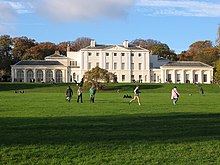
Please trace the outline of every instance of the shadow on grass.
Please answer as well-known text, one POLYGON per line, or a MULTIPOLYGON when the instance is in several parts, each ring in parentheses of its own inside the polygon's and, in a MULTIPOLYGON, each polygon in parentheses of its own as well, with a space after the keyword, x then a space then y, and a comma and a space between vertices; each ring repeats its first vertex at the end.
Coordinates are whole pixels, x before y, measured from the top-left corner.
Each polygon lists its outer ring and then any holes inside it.
POLYGON ((14 90, 12 91, 19 90, 17 91, 21 90, 25 90, 30 89, 40 88, 55 87, 55 88, 58 87, 65 87, 66 89, 66 86, 71 85, 76 85, 72 83, 73 84, 57 83, 0 83, 0 91, 7 91, 14 90))
POLYGON ((144 84, 140 83, 136 84, 135 83, 131 83, 129 84, 124 84, 126 85, 121 84, 112 86, 104 86, 104 89, 102 90, 106 91, 111 90, 109 91, 113 90, 117 90, 128 91, 133 91, 133 89, 137 86, 135 85, 139 85, 140 89, 140 90, 151 89, 156 89, 161 88, 164 86, 160 84, 144 84))
POLYGON ((71 144, 92 143, 96 142, 101 143, 119 143, 121 144, 130 142, 147 143, 157 143, 174 142, 203 141, 220 138, 220 114, 173 114, 161 116, 143 116, 143 114, 137 115, 108 116, 92 117, 73 117, 51 118, 0 118, 0 145, 10 145, 14 144, 18 145, 33 144, 71 144))

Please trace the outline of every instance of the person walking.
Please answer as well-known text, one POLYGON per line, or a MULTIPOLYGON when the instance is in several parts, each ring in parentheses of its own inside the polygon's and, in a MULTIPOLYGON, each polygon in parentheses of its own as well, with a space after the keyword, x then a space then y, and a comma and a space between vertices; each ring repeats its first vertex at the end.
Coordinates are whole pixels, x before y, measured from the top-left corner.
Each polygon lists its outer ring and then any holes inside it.
POLYGON ((171 98, 173 102, 173 103, 175 106, 177 102, 180 95, 178 91, 177 92, 177 88, 175 85, 174 87, 171 91, 171 98))
POLYGON ((129 101, 129 105, 134 101, 137 99, 138 101, 138 105, 141 106, 139 93, 141 93, 139 90, 139 86, 136 86, 134 90, 134 98, 133 99, 129 101))
POLYGON ((83 103, 82 98, 82 94, 83 90, 82 92, 82 87, 79 86, 77 92, 78 97, 77 98, 77 102, 78 104, 80 99, 81 103, 83 103))
POLYGON ((95 86, 91 86, 91 88, 89 90, 90 98, 90 102, 94 103, 94 99, 96 91, 95 86))
POLYGON ((66 101, 70 102, 73 94, 73 91, 69 85, 66 91, 66 101))
POLYGON ((204 93, 204 90, 201 86, 200 91, 200 93, 203 97, 204 93))

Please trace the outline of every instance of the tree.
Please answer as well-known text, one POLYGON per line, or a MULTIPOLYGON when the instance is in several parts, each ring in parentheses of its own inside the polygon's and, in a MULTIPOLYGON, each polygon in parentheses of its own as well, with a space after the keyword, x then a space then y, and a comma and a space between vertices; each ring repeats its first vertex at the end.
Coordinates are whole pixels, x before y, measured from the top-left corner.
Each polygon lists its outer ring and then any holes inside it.
POLYGON ((36 45, 35 40, 27 38, 28 37, 22 36, 24 37, 19 37, 13 38, 13 44, 14 48, 12 49, 14 61, 16 62, 22 59, 23 57, 27 52, 27 50, 36 45))
POLYGON ((107 70, 100 68, 97 66, 94 68, 93 68, 85 73, 84 76, 85 79, 90 80, 95 80, 93 81, 98 82, 100 80, 108 82, 110 82, 110 80, 114 80, 112 79, 116 77, 112 76, 115 74, 112 73, 107 71, 107 70))
POLYGON ((131 42, 131 44, 138 46, 140 46, 151 51, 151 53, 159 56, 160 57, 168 58, 169 59, 173 61, 178 59, 177 58, 177 57, 174 51, 170 49, 168 45, 160 42, 156 40, 148 39, 149 40, 140 39, 136 39, 131 42))
POLYGON ((12 42, 12 38, 8 35, 4 35, 0 36, 0 65, 1 75, 3 76, 7 74, 8 76, 10 73, 11 57, 12 42))
POLYGON ((49 42, 42 42, 44 43, 40 43, 35 46, 32 47, 27 50, 25 54, 22 58, 23 59, 29 60, 28 59, 42 60, 47 56, 51 55, 57 50, 57 46, 53 43, 49 42))
POLYGON ((74 51, 79 51, 79 50, 88 46, 89 46, 92 39, 85 37, 82 37, 78 38, 74 41, 71 43, 70 42, 71 47, 73 50, 74 51))
POLYGON ((215 83, 220 83, 220 59, 218 59, 215 63, 215 70, 214 79, 215 83))

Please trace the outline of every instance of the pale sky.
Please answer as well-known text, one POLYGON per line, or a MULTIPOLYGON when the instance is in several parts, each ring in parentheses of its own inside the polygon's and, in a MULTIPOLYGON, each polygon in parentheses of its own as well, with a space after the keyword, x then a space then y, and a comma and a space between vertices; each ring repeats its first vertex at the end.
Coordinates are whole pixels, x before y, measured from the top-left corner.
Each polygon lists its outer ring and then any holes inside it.
POLYGON ((26 36, 39 42, 48 42, 59 43, 65 41, 73 41, 79 37, 88 37, 94 39, 100 44, 120 44, 125 40, 131 41, 135 39, 154 39, 166 44, 177 53, 188 49, 189 45, 197 41, 204 40, 212 40, 214 45, 217 37, 217 32, 220 21, 220 0, 89 0, 4 0, 0 0, 0 35, 7 34, 13 37, 17 37, 26 36))

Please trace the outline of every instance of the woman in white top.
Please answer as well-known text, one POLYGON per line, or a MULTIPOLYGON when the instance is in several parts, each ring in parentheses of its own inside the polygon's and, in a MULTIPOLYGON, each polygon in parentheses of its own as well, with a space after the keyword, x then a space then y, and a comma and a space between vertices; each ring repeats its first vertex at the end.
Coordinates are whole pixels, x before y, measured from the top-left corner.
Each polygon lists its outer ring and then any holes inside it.
POLYGON ((141 105, 140 100, 140 96, 139 95, 140 91, 139 90, 139 86, 136 86, 135 90, 134 88, 134 98, 133 99, 129 101, 129 105, 131 103, 137 99, 138 101, 138 105, 140 106, 141 105))
POLYGON ((173 101, 174 106, 177 102, 180 95, 178 91, 177 92, 177 88, 175 85, 174 87, 171 91, 171 98, 173 101))

